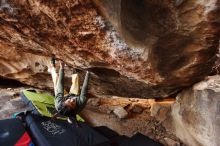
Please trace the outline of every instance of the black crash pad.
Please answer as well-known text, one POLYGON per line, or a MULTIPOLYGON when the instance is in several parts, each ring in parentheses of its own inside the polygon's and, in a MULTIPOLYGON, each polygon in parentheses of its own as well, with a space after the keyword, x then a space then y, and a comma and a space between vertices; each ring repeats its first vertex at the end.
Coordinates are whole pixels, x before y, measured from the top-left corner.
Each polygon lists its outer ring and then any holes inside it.
POLYGON ((105 126, 100 126, 98 127, 94 127, 95 130, 103 135, 109 139, 113 139, 112 138, 120 136, 118 133, 105 126))
POLYGON ((28 134, 23 126, 22 122, 18 119, 14 118, 15 119, 10 119, 0 120, 0 146, 8 146, 25 145, 31 145, 31 140, 28 134))
POLYGON ((105 126, 98 126, 100 127, 95 127, 94 129, 106 137, 110 140, 112 146, 118 146, 125 141, 129 139, 129 137, 122 135, 120 135, 116 132, 105 126))
POLYGON ((109 146, 109 141, 107 138, 100 134, 88 125, 86 123, 80 122, 80 127, 76 127, 76 124, 69 124, 67 121, 54 119, 49 118, 35 115, 28 114, 25 118, 25 122, 26 122, 32 137, 33 141, 39 146, 94 146, 98 145, 109 146))
POLYGON ((125 140, 126 141, 122 141, 124 142, 119 145, 120 146, 163 146, 163 145, 159 143, 154 141, 154 140, 151 139, 146 136, 143 135, 139 133, 136 134, 130 138, 125 140))

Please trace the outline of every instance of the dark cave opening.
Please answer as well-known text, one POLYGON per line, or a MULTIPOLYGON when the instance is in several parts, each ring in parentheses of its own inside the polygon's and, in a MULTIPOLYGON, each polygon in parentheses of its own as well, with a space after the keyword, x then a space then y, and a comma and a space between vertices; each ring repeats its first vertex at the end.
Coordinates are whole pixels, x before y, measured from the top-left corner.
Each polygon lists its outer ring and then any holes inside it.
POLYGON ((26 85, 16 80, 4 78, 2 77, 0 77, 0 87, 22 87, 26 85))
POLYGON ((112 77, 116 77, 120 76, 120 73, 112 69, 99 67, 92 67, 88 69, 89 71, 101 77, 104 77, 102 76, 107 77, 105 76, 112 77))

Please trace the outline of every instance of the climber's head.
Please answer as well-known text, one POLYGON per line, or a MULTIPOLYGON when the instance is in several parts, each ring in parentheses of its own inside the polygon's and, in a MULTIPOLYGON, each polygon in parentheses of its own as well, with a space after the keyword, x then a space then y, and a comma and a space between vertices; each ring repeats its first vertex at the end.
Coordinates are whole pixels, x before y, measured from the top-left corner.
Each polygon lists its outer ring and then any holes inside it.
POLYGON ((67 99, 64 103, 65 107, 66 107, 71 110, 74 110, 76 107, 76 99, 72 98, 71 99, 67 99))

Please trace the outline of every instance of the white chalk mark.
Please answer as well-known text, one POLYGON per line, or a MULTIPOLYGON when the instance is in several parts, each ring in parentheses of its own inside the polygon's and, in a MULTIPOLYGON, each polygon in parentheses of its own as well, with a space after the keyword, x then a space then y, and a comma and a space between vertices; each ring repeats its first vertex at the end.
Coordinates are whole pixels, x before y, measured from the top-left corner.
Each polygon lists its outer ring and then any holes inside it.
POLYGON ((1 0, 0 9, 0 11, 2 11, 6 10, 8 13, 12 14, 16 11, 13 10, 17 9, 12 7, 11 6, 8 2, 7 4, 7 0, 1 0))

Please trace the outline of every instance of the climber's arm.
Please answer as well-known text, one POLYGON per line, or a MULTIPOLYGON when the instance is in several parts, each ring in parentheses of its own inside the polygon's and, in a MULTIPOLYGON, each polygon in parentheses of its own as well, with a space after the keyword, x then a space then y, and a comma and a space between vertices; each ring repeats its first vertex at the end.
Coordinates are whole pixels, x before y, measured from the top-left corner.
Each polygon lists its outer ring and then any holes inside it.
POLYGON ((85 77, 81 91, 80 95, 77 99, 77 105, 79 108, 83 108, 86 103, 87 99, 87 96, 86 98, 88 88, 89 76, 90 73, 87 71, 85 77))
POLYGON ((60 66, 59 75, 56 87, 55 102, 55 107, 57 111, 61 110, 63 108, 63 104, 64 90, 64 63, 62 62, 61 61, 60 66))

